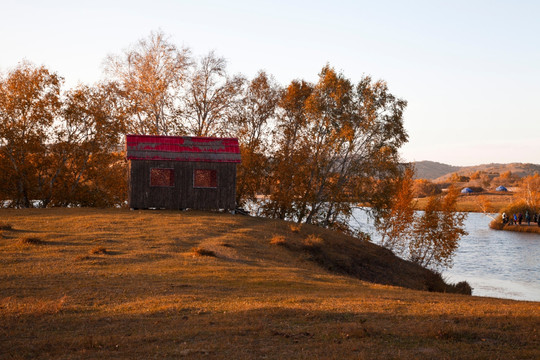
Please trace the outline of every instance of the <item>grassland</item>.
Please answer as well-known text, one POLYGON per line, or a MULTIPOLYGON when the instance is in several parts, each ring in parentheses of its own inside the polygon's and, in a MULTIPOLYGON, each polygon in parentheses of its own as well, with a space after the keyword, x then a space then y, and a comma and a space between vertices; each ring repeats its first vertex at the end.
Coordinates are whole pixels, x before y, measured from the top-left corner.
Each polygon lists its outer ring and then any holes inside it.
POLYGON ((424 274, 392 258, 390 253, 365 243, 349 249, 350 238, 307 226, 299 228, 284 222, 216 213, 74 209, 0 210, 0 359, 85 359, 108 358, 144 359, 288 359, 535 359, 540 357, 540 304, 415 290, 365 281, 344 274, 346 269, 355 269, 359 275, 383 282, 386 270, 389 283, 404 282, 404 286, 417 287, 424 283, 405 279, 424 274), (340 247, 363 259, 356 265, 338 251, 340 247), (349 264, 342 268, 335 266, 336 259, 349 264), (362 263, 370 271, 361 272, 362 263))
MULTIPOLYGON (((464 195, 459 195, 456 206, 458 211, 469 212, 484 212, 487 203, 487 211, 495 214, 512 203, 514 199, 512 193, 486 192, 481 193, 475 193, 464 195)), ((427 204, 428 198, 417 198, 416 209, 423 210, 427 204)))

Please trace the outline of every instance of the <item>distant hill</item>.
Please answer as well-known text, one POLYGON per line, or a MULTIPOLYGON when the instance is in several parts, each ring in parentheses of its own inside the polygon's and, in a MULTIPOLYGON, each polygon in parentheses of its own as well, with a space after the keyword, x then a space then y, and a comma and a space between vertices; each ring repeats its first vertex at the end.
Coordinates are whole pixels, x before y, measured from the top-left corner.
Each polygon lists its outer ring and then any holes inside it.
POLYGON ((419 178, 433 180, 445 175, 453 173, 461 169, 462 168, 458 166, 454 166, 436 162, 430 161, 421 161, 417 162, 413 162, 415 169, 415 178, 419 178))
POLYGON ((421 178, 442 182, 447 181, 451 174, 455 173, 467 176, 477 171, 483 171, 489 174, 500 174, 509 171, 513 174, 522 177, 532 175, 536 172, 540 173, 540 164, 520 163, 500 164, 498 163, 484 164, 473 166, 461 167, 430 161, 421 161, 412 163, 416 169, 416 178, 421 178))
POLYGON ((532 175, 536 172, 540 173, 540 164, 520 163, 501 164, 495 163, 490 164, 485 164, 474 166, 462 167, 458 170, 441 176, 441 177, 435 179, 435 182, 442 182, 447 181, 453 172, 457 172, 458 175, 463 175, 467 176, 472 174, 477 171, 483 171, 489 174, 501 174, 510 171, 514 175, 518 176, 519 178, 527 176, 532 175))

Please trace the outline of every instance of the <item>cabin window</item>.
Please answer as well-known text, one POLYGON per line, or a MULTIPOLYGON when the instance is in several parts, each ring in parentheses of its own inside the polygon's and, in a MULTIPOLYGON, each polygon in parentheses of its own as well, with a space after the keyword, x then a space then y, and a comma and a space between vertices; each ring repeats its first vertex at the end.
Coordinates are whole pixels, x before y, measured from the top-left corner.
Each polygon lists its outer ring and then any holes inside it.
POLYGON ((217 170, 201 169, 195 169, 194 172, 194 188, 217 188, 217 170))
POLYGON ((150 168, 150 187, 174 187, 174 169, 154 168, 150 168))

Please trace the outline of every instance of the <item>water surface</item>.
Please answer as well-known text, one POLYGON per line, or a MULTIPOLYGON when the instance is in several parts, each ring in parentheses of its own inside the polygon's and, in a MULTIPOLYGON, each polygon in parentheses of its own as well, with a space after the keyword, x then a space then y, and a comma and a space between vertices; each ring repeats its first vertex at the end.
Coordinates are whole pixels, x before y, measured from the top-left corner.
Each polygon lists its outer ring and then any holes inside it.
POLYGON ((491 218, 483 214, 470 213, 466 221, 466 229, 470 234, 461 239, 459 248, 454 259, 454 267, 442 273, 446 278, 453 282, 465 280, 473 287, 473 295, 525 300, 540 301, 540 234, 532 234, 493 230, 488 227, 491 218))
MULTIPOLYGON (((454 264, 452 268, 443 272, 443 277, 450 282, 456 283, 462 281, 467 281, 473 289, 473 295, 521 300, 540 301, 540 235, 514 232, 493 230, 489 228, 489 224, 492 219, 484 214, 474 213, 469 213, 465 224, 468 235, 460 239, 459 247, 454 257, 454 264)), ((377 235, 370 221, 361 209, 355 209, 353 214, 357 221, 352 221, 351 226, 362 229, 376 239, 377 235)))

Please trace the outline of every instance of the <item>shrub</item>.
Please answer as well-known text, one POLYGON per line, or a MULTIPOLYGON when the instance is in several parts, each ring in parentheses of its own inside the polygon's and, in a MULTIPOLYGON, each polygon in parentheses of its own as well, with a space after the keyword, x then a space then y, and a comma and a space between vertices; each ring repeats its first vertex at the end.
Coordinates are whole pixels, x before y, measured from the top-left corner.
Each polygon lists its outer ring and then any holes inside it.
POLYGON ((468 295, 472 295, 472 288, 467 281, 463 281, 453 285, 451 285, 454 289, 456 293, 468 295))
POLYGON ((436 184, 426 179, 418 179, 414 181, 413 189, 414 197, 420 198, 437 195, 443 192, 442 191, 441 188, 436 184))
POLYGON ((513 214, 521 213, 524 214, 528 211, 531 216, 536 212, 524 202, 516 202, 518 203, 513 203, 509 205, 502 209, 501 208, 501 213, 505 212, 508 216, 513 216, 513 214))
POLYGON ((42 245, 46 244, 46 242, 38 238, 30 237, 24 237, 19 240, 19 243, 25 245, 42 245))
POLYGON ((319 236, 314 234, 310 234, 304 239, 303 243, 303 247, 305 250, 312 251, 320 251, 324 242, 324 240, 320 237, 319 236))
POLYGON ((287 244, 285 237, 281 235, 275 235, 271 238, 270 243, 271 245, 286 246, 287 244))
POLYGON ((99 246, 90 250, 90 253, 93 254, 107 254, 107 251, 105 247, 99 246))
POLYGON ((490 222, 489 226, 491 229, 498 230, 503 230, 504 228, 504 224, 502 223, 502 219, 500 215, 496 215, 498 216, 493 220, 490 222))
POLYGON ((191 249, 191 250, 195 256, 199 256, 200 257, 202 256, 217 257, 214 251, 206 249, 202 247, 195 247, 191 249))
POLYGON ((302 225, 300 224, 290 224, 289 226, 290 230, 294 233, 299 233, 301 231, 302 225))

